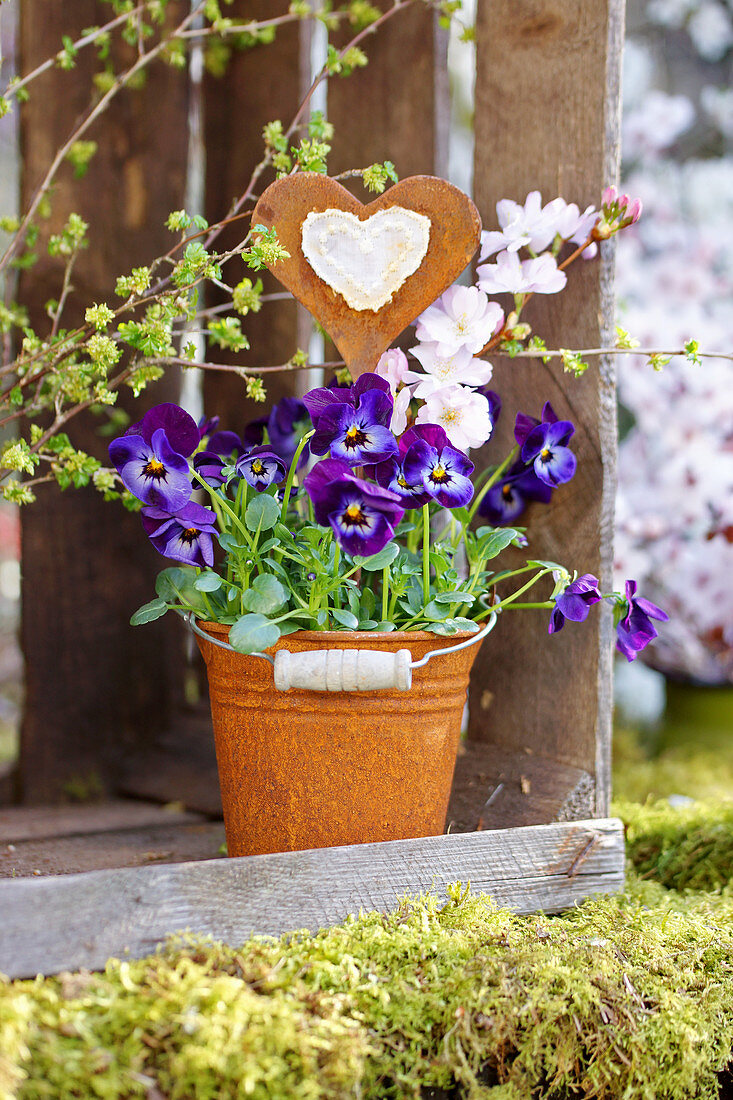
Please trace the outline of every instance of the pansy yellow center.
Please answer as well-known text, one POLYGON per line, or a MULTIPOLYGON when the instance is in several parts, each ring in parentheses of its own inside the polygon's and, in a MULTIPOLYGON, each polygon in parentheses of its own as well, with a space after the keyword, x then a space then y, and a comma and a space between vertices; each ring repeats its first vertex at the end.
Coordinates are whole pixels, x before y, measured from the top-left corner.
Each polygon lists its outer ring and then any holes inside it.
POLYGON ((344 511, 342 518, 342 522, 345 526, 350 527, 362 525, 366 522, 366 518, 359 504, 355 504, 348 505, 344 511))
POLYGON ((397 478, 397 483, 401 488, 405 489, 409 489, 410 487, 404 476, 405 475, 400 474, 397 478))
POLYGON ((263 464, 260 459, 255 459, 252 463, 252 471, 255 475, 259 475, 264 472, 264 468, 263 464))
POLYGON ((431 472, 430 477, 433 482, 444 482, 449 480, 449 476, 445 468, 442 464, 438 464, 431 472))
POLYGON ((143 469, 144 475, 152 478, 158 480, 165 475, 165 467, 163 463, 156 459, 150 459, 143 469))
POLYGON ((195 541, 199 534, 198 529, 194 528, 186 528, 182 533, 181 538, 183 542, 190 543, 195 541))
POLYGON ((512 488, 508 483, 502 487, 501 493, 505 500, 509 500, 512 496, 512 488))
POLYGON ((540 457, 544 462, 548 462, 552 456, 552 452, 548 448, 544 448, 540 453, 540 457))
POLYGON ((365 433, 356 425, 352 425, 347 431, 345 435, 345 445, 348 447, 353 447, 360 446, 366 441, 367 437, 365 433))

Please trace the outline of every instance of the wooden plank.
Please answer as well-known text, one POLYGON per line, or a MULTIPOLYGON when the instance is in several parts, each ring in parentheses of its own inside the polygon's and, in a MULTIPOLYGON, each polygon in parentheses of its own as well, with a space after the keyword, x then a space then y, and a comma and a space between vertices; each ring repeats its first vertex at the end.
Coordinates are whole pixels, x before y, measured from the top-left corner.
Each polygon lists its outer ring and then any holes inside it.
POLYGON ((70 874, 89 873, 112 868, 143 867, 153 863, 179 864, 188 861, 212 859, 220 856, 225 837, 223 823, 199 822, 188 823, 160 823, 147 826, 39 839, 35 838, 5 845, 0 842, 0 879, 18 880, 32 876, 66 876, 70 874))
POLYGON ((66 805, 50 807, 18 807, 0 810, 0 848, 12 842, 53 838, 124 829, 142 828, 147 826, 184 824, 203 820, 200 815, 182 810, 174 805, 164 806, 142 801, 119 799, 89 805, 66 805))
MULTIPOLYGON (((523 201, 529 190, 540 189, 546 202, 558 195, 582 205, 598 204, 603 186, 616 178, 618 159, 618 82, 624 6, 622 0, 478 0, 474 194, 486 228, 496 228, 495 203, 504 196, 523 201)), ((517 775, 526 751, 588 774, 591 782, 576 800, 576 816, 606 813, 610 793, 611 681, 611 610, 605 607, 580 628, 570 624, 559 637, 548 638, 545 614, 509 616, 486 642, 474 668, 469 737, 490 742, 518 756, 517 775)), ((574 480, 558 490, 550 507, 533 506, 529 514, 532 556, 560 561, 601 577, 603 587, 611 584, 615 434, 614 380, 611 365, 602 363, 576 382, 555 365, 495 358, 494 385, 505 401, 492 455, 506 453, 518 409, 537 415, 548 398, 559 415, 574 420, 579 467, 574 480)), ((528 305, 527 318, 550 346, 596 346, 612 332, 612 249, 605 249, 602 262, 579 262, 570 270, 568 287, 560 296, 536 296, 528 305)), ((560 806, 572 795, 572 775, 555 770, 553 800, 560 806)), ((507 802, 502 824, 521 824, 516 807, 507 802)))
POLYGON ((169 934, 184 929, 238 944, 253 934, 277 935, 303 927, 315 931, 362 909, 393 909, 401 896, 431 890, 442 894, 446 885, 459 879, 519 913, 562 910, 593 894, 620 891, 624 882, 623 826, 619 821, 609 819, 298 852, 179 865, 93 872, 88 874, 0 882, 0 971, 15 978, 79 967, 100 968, 111 954, 139 957, 151 952, 169 934))
MULTIPOLYGON (((206 76, 204 82, 206 166, 206 216, 211 223, 225 217, 234 199, 244 193, 252 173, 264 153, 262 131, 265 124, 279 118, 287 128, 310 81, 308 46, 310 33, 309 20, 279 27, 275 43, 233 53, 223 77, 206 76)), ((215 348, 208 349, 209 361, 258 366, 285 363, 299 346, 298 308, 294 300, 265 304, 259 313, 247 315, 241 326, 250 342, 250 350, 234 354, 215 348)), ((263 414, 263 407, 246 399, 243 380, 230 374, 208 372, 204 379, 204 401, 207 414, 221 416, 221 427, 240 432, 248 421, 263 414)), ((288 12, 288 0, 236 0, 226 11, 227 18, 250 20, 274 17, 288 12)), ((297 391, 297 374, 273 375, 265 379, 270 402, 297 391)), ((235 247, 242 239, 249 223, 242 221, 229 226, 217 241, 217 248, 235 247)), ((225 271, 226 282, 235 283, 250 272, 236 259, 225 271)), ((266 292, 282 292, 282 286, 267 272, 261 273, 266 292)), ((271 170, 260 179, 258 194, 275 178, 271 170)), ((220 304, 213 287, 207 294, 207 305, 220 304)))
MULTIPOLYGON (((391 19, 371 37, 360 43, 369 58, 368 65, 344 79, 331 79, 328 89, 328 118, 335 128, 332 153, 329 158, 329 175, 365 167, 375 162, 392 160, 401 178, 419 174, 431 174, 448 177, 448 141, 447 32, 439 26, 436 13, 417 3, 391 19)), ((344 45, 353 32, 344 30, 333 38, 337 44, 344 45)), ((366 195, 358 180, 353 191, 363 201, 366 195)), ((391 6, 390 0, 378 0, 375 6, 383 10, 391 6)))
MULTIPOLYGON (((19 778, 21 796, 29 802, 58 798, 69 781, 95 789, 113 785, 119 760, 165 721, 172 690, 167 671, 167 624, 154 624, 150 630, 131 631, 130 612, 150 598, 160 559, 141 535, 139 518, 103 501, 95 490, 60 492, 56 486, 42 487, 37 505, 22 510, 23 609, 21 637, 26 663, 26 707, 21 736, 19 778)), ((121 93, 112 109, 85 136, 100 146, 84 180, 74 180, 69 164, 60 171, 48 223, 42 221, 38 263, 22 279, 21 297, 41 335, 49 329, 44 303, 58 296, 62 271, 58 260, 44 255, 47 234, 58 232, 72 210, 90 223, 90 248, 82 253, 73 274, 75 291, 61 323, 70 328, 81 320, 87 304, 114 299, 114 278, 168 250, 172 239, 164 225, 167 214, 183 205, 186 153, 187 84, 184 75, 161 63, 151 68, 145 88, 121 93)), ((21 111, 21 207, 25 209, 59 144, 67 139, 93 95, 92 77, 99 67, 93 50, 82 50, 70 73, 54 67, 32 84, 30 99, 21 111)), ((20 68, 25 73, 58 51, 62 34, 105 22, 110 8, 96 0, 70 0, 62 5, 29 0, 20 7, 20 68)), ((100 420, 90 415, 74 420, 69 431, 75 444, 106 461, 107 440, 99 435, 100 420)), ((146 403, 175 399, 178 384, 174 377, 156 386, 146 403)))
POLYGON ((517 826, 524 826, 580 818, 579 807, 586 804, 588 792, 592 791, 593 779, 586 771, 528 752, 520 754, 502 749, 493 743, 466 741, 460 746, 447 817, 447 831, 451 833, 500 828, 509 817, 517 826))

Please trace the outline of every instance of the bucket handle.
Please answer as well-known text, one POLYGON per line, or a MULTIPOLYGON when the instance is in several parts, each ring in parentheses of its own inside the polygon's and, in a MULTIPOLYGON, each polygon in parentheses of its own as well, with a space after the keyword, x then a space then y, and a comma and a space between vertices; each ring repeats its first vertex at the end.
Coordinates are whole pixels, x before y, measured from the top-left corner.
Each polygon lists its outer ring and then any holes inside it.
MULTIPOLYGON (((451 646, 437 648, 430 651, 418 661, 413 661, 409 648, 387 653, 379 650, 340 649, 316 650, 293 653, 285 649, 278 651, 274 657, 265 653, 256 652, 248 655, 268 660, 274 667, 274 679, 277 690, 286 691, 292 688, 319 691, 368 691, 388 689, 406 691, 411 687, 413 669, 425 666, 431 658, 459 651, 470 647, 482 640, 494 628, 498 613, 492 612, 485 626, 470 638, 451 646)), ((235 652, 228 642, 220 641, 198 627, 192 611, 183 618, 192 631, 218 647, 235 652)))

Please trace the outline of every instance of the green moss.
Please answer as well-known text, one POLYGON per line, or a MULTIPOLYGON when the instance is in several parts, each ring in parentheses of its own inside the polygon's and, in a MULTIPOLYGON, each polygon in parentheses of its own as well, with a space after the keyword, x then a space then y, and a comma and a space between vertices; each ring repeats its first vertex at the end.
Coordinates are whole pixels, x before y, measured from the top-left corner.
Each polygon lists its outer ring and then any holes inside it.
POLYGON ((467 1097, 497 1100, 573 1097, 696 1100, 717 1096, 716 1075, 729 1060, 733 1041, 733 901, 728 895, 688 897, 684 913, 674 907, 677 898, 655 883, 637 883, 622 897, 590 901, 565 916, 520 918, 495 908, 488 898, 458 895, 441 909, 434 898, 407 901, 391 916, 371 912, 314 936, 300 934, 277 941, 251 941, 238 949, 207 942, 175 942, 152 958, 133 962, 111 961, 103 974, 81 974, 0 985, 0 1097, 37 1100, 50 1097, 146 1097, 158 1090, 170 1100, 242 1097, 277 1098, 414 1097, 423 1086, 462 1083, 467 1097), (480 1083, 481 1068, 500 1088, 480 1083))
POLYGON ((643 802, 649 797, 654 799, 665 798, 673 794, 681 794, 696 799, 710 799, 725 800, 733 797, 733 739, 728 728, 717 740, 709 734, 703 735, 704 744, 700 744, 700 736, 689 730, 688 739, 675 742, 654 756, 648 756, 634 731, 620 729, 614 733, 613 787, 615 793, 620 791, 625 799, 643 802))
POLYGON ((654 879, 667 887, 675 889, 715 890, 733 881, 733 802, 703 801, 677 807, 664 800, 644 805, 619 800, 613 804, 613 811, 625 822, 628 857, 641 877, 654 879))

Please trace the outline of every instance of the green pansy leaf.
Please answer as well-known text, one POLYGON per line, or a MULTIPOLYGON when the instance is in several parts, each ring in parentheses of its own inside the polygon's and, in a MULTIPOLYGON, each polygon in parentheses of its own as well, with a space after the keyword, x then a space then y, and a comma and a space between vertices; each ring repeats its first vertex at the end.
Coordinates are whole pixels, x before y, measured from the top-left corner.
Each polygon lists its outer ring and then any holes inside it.
POLYGON ((433 598, 425 607, 422 613, 428 621, 445 621, 449 616, 449 612, 448 608, 437 603, 433 598))
POLYGON ((240 544, 235 536, 230 532, 224 532, 219 537, 219 542, 222 548, 227 552, 235 552, 249 549, 248 547, 240 544))
POLYGON ((170 567, 160 572, 156 579, 155 587, 156 593, 160 599, 169 602, 175 602, 186 588, 191 587, 195 574, 193 567, 170 567))
POLYGON ((441 604, 462 604, 466 603, 471 604, 478 598, 475 593, 456 590, 452 592, 438 594, 434 598, 434 602, 441 604))
POLYGON ((253 532, 270 530, 278 524, 280 517, 280 507, 272 497, 264 493, 249 501, 245 514, 245 523, 248 529, 253 532))
POLYGON ((223 584, 223 579, 217 574, 211 571, 207 571, 197 576, 193 583, 193 587, 200 592, 210 592, 217 591, 223 584))
POLYGON ((496 530, 482 528, 478 533, 479 539, 477 550, 477 556, 484 560, 488 560, 496 556, 509 546, 513 540, 517 536, 517 532, 512 528, 496 530), (488 530, 488 534, 482 537, 481 532, 488 530))
POLYGON ((370 618, 376 606, 376 599, 374 593, 371 589, 364 589, 361 598, 361 611, 365 618, 370 618))
POLYGON ((130 624, 134 626, 141 625, 156 620, 166 613, 168 609, 167 605, 162 599, 157 598, 140 607, 131 617, 130 624))
POLYGON ((288 594, 284 586, 274 576, 266 574, 255 577, 251 588, 246 591, 242 598, 243 607, 248 611, 266 615, 276 612, 287 602, 288 594))
POLYGON ((358 626, 359 631, 371 631, 377 629, 379 623, 375 620, 366 618, 359 621, 358 626))
POLYGON ((349 611, 343 610, 331 610, 331 617, 339 624, 350 630, 358 629, 359 623, 357 616, 349 611))
POLYGON ((458 632, 458 628, 454 625, 452 620, 445 620, 447 621, 430 623, 421 628, 427 632, 434 633, 438 635, 452 635, 458 632))
POLYGON ((369 557, 362 557, 356 556, 353 558, 354 564, 366 571, 375 571, 380 570, 392 563, 398 555, 400 551, 399 546, 394 542, 389 542, 376 554, 369 557))
POLYGON ((260 614, 247 614, 236 621, 232 626, 229 633, 229 643, 236 651, 246 654, 262 651, 276 644, 281 634, 278 624, 273 623, 260 614))
POLYGON ((377 624, 377 630, 384 632, 389 632, 393 631, 397 628, 394 623, 390 621, 382 621, 377 624))

